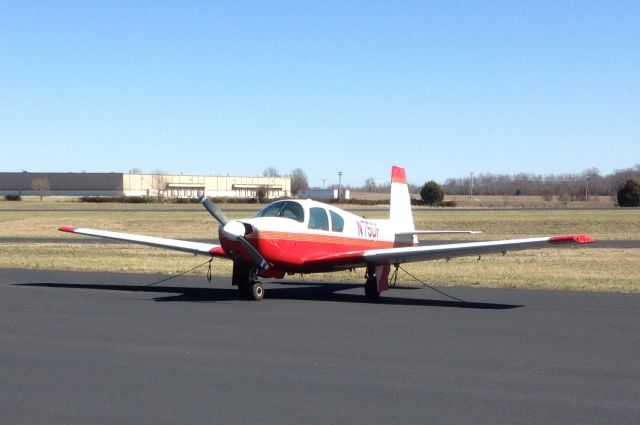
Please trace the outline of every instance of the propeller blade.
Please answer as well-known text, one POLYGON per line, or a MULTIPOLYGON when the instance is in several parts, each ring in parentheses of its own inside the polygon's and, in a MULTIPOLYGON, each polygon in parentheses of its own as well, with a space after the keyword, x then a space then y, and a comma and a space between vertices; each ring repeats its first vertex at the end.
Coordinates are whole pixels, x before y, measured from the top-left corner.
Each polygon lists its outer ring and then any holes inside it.
POLYGON ((268 270, 269 266, 264 258, 245 238, 241 236, 237 236, 237 240, 241 243, 247 252, 251 257, 258 267, 263 270, 268 270))
POLYGON ((222 210, 207 197, 203 195, 198 200, 211 215, 222 225, 226 225, 229 221, 225 214, 222 211, 222 210))

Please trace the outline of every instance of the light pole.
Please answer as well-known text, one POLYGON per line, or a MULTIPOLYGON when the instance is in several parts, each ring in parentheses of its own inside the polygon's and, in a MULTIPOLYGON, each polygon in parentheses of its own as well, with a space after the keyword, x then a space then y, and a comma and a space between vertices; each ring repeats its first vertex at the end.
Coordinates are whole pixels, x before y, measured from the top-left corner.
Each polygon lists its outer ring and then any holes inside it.
POLYGON ((469 195, 471 199, 473 195, 473 172, 470 172, 470 178, 469 195))
POLYGON ((338 201, 340 201, 341 197, 341 178, 344 172, 340 171, 338 173, 339 180, 338 195, 338 201))
POLYGON ((590 177, 588 175, 586 178, 585 199, 585 202, 588 201, 589 185, 589 181, 590 177))

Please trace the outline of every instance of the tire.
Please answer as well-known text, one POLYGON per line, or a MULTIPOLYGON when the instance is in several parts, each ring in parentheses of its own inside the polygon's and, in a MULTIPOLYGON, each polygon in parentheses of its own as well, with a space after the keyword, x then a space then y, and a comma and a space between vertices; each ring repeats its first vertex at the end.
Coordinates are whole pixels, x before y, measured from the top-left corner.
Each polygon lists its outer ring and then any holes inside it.
POLYGON ((376 278, 372 277, 368 278, 365 284, 365 296, 371 299, 375 299, 379 297, 380 295, 380 291, 378 290, 376 278))
POLYGON ((254 300, 258 301, 263 299, 264 297, 264 289, 261 283, 256 283, 251 284, 250 287, 250 297, 254 300))

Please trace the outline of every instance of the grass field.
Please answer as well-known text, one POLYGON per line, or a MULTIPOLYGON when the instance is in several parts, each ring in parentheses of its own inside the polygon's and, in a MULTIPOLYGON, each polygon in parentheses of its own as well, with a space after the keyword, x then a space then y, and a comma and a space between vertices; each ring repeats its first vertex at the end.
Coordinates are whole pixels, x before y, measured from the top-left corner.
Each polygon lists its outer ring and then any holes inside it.
MULTIPOLYGON (((44 242, 26 243, 15 241, 0 243, 0 268, 23 268, 155 273, 177 273, 196 266, 207 258, 127 244, 78 244, 64 243, 65 238, 75 237, 55 230, 61 225, 75 225, 187 239, 217 238, 217 225, 199 205, 159 205, 87 204, 46 201, 42 202, 0 202, 0 238, 27 238, 44 242), (44 243, 50 238, 59 238, 62 243, 44 243)), ((405 269, 430 284, 599 291, 640 292, 640 249, 602 249, 595 247, 556 248, 509 253, 505 256, 497 255, 483 256, 481 262, 472 257, 404 265, 405 269)), ((418 208, 414 212, 417 229, 467 229, 484 231, 476 238, 491 239, 584 232, 598 239, 617 239, 640 240, 640 210, 496 211, 492 210, 480 211, 449 210, 418 208)), ((363 269, 353 272, 308 276, 305 280, 320 280, 362 282, 363 269)), ((260 207, 253 205, 222 206, 230 219, 251 216, 260 207)), ((224 260, 213 260, 214 275, 229 276, 232 263, 224 260)), ((387 212, 375 208, 358 209, 358 213, 373 218, 386 218, 387 212)), ((410 284, 412 279, 401 271, 399 283, 410 284)), ((468 234, 457 238, 470 239, 468 234)))
MULTIPOLYGON (((556 196, 547 197, 541 196, 489 196, 485 195, 479 196, 475 195, 471 197, 467 195, 446 195, 444 201, 454 201, 458 208, 494 208, 535 209, 567 208, 572 209, 601 208, 609 208, 615 206, 615 197, 609 196, 590 196, 587 201, 581 200, 571 200, 564 197, 556 196)), ((389 193, 351 191, 351 199, 374 200, 389 200, 389 193)), ((413 193, 412 198, 419 199, 419 193, 413 193)))

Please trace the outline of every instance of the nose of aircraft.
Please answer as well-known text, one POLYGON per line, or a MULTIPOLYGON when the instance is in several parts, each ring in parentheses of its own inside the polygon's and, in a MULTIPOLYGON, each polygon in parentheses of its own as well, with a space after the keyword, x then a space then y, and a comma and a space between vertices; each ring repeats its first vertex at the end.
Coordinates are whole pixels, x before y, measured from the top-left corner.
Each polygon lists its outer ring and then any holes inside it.
POLYGON ((246 231, 244 224, 238 221, 230 221, 222 227, 222 232, 225 237, 231 240, 236 241, 238 240, 238 237, 242 237, 245 235, 246 231))
POLYGON ((225 251, 230 255, 239 248, 234 244, 238 242, 241 247, 240 251, 250 258, 257 267, 263 270, 269 270, 269 264, 256 248, 243 237, 247 234, 254 232, 254 228, 249 224, 238 221, 230 221, 221 228, 221 243, 225 247, 226 245, 225 251), (235 243, 230 244, 222 239, 224 239, 235 243))

